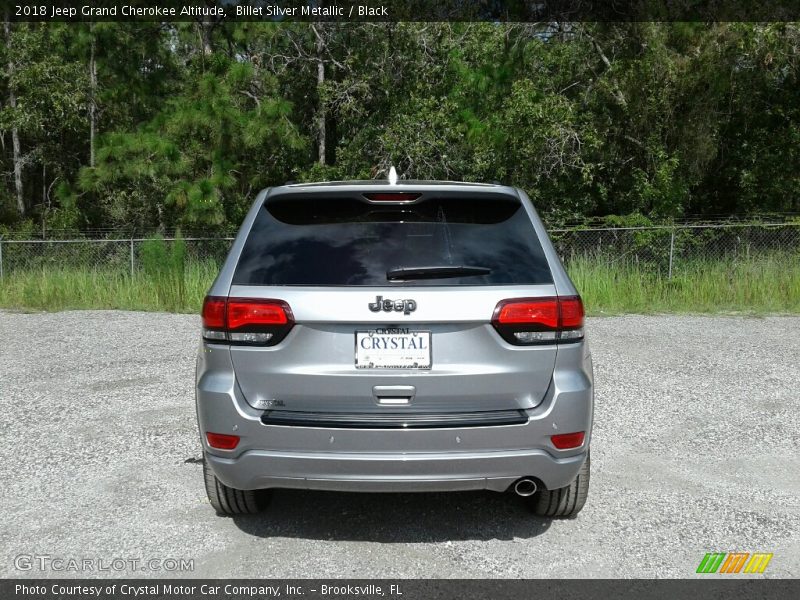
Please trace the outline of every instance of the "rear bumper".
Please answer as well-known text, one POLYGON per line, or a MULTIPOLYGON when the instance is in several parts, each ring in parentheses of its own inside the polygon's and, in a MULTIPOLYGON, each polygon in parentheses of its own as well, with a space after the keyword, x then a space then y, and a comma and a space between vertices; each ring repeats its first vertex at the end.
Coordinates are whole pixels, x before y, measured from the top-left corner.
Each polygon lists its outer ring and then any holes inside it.
POLYGON ((591 438, 593 411, 592 363, 588 350, 582 342, 560 350, 551 384, 543 400, 534 408, 521 411, 528 419, 520 423, 488 426, 417 428, 347 428, 334 425, 310 427, 261 422, 264 411, 254 409, 245 401, 222 347, 204 347, 197 380, 196 395, 199 432, 233 433, 241 437, 239 444, 232 452, 210 448, 201 434, 203 448, 211 469, 224 484, 237 489, 290 488, 354 491, 435 491, 485 489, 504 491, 520 477, 533 477, 548 490, 563 487, 573 481, 586 458, 591 438), (586 431, 584 446, 569 450, 558 450, 551 444, 550 435, 586 431))
POLYGON ((506 490, 523 475, 533 475, 549 489, 566 486, 575 478, 586 457, 586 453, 564 458, 555 458, 541 450, 525 450, 478 453, 441 453, 404 455, 400 454, 296 453, 256 450, 250 450, 233 459, 207 454, 210 466, 219 479, 228 486, 240 489, 289 488, 371 492, 412 492, 486 489, 501 492, 506 490))

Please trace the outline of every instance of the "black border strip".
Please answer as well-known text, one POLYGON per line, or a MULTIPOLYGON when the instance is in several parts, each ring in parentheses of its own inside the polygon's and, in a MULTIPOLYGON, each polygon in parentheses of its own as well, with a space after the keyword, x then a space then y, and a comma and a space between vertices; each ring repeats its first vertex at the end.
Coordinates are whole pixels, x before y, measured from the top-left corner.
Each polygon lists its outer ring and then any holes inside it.
POLYGON ((13 21, 84 21, 166 21, 335 22, 459 21, 505 22, 604 21, 609 22, 730 21, 800 21, 800 2, 795 0, 472 0, 168 0, 159 2, 144 0, 104 0, 52 1, 8 0, 7 17, 13 21))

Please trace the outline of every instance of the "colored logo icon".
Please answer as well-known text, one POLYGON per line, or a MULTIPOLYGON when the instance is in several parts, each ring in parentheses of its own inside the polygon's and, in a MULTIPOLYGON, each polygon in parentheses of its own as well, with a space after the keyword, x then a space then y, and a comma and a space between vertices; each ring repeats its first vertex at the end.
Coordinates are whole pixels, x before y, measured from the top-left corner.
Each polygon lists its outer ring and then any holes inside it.
POLYGON ((727 574, 752 573, 763 573, 774 555, 770 553, 706 553, 696 570, 697 573, 710 574, 714 573, 727 574))

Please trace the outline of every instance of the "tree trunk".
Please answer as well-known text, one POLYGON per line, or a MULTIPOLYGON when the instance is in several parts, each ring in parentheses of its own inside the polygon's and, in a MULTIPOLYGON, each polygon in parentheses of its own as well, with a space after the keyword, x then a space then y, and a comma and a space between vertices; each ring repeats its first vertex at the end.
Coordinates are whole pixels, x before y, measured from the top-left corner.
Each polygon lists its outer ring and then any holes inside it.
MULTIPOLYGON (((17 207, 20 217, 24 217, 26 211, 23 194, 22 169, 22 160, 18 130, 15 126, 12 131, 13 164, 15 188, 17 204, 17 207)), ((13 110, 16 108, 16 102, 11 92, 10 97, 10 104, 13 110)))
POLYGON ((325 101, 323 97, 323 88, 325 81, 325 64, 323 58, 323 54, 325 46, 321 31, 316 28, 322 29, 322 25, 311 25, 317 38, 316 48, 317 56, 317 82, 318 104, 317 116, 318 136, 318 160, 319 164, 324 166, 326 163, 326 112, 325 101))
POLYGON ((89 167, 94 168, 96 163, 95 144, 97 125, 97 111, 96 102, 97 80, 97 71, 95 49, 96 42, 94 31, 94 23, 90 23, 91 44, 89 69, 90 81, 89 123, 90 127, 90 144, 89 167))
POLYGON ((42 163, 42 204, 41 202, 42 209, 41 216, 42 214, 42 240, 46 239, 46 223, 48 212, 48 208, 46 204, 46 164, 42 163))
POLYGON ((211 17, 204 17, 200 22, 200 33, 203 56, 207 57, 213 54, 213 48, 211 38, 215 23, 211 17))
MULTIPOLYGON (((12 128, 12 140, 13 162, 14 178, 17 206, 20 217, 25 217, 25 206, 23 194, 22 171, 22 160, 18 128, 14 125, 12 128)), ((17 107, 17 101, 12 81, 15 70, 15 65, 13 57, 10 54, 7 67, 9 80, 8 90, 9 100, 9 105, 13 113, 17 107)), ((11 49, 11 30, 8 12, 6 10, 4 24, 5 41, 7 49, 11 49)))

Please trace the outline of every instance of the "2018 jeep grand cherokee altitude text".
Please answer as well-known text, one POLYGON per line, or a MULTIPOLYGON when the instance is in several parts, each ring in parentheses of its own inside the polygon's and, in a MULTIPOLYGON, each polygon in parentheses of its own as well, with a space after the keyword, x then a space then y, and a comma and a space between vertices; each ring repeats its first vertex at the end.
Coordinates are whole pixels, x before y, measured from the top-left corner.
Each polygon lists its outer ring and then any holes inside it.
POLYGON ((528 499, 535 513, 547 516, 577 515, 586 501, 589 482, 589 450, 593 413, 593 366, 583 331, 583 307, 528 197, 519 189, 497 185, 436 182, 363 181, 289 185, 263 190, 254 202, 202 307, 203 337, 197 362, 196 407, 204 451, 205 484, 211 504, 220 514, 253 513, 262 508, 270 487, 360 491, 514 490, 528 499))

